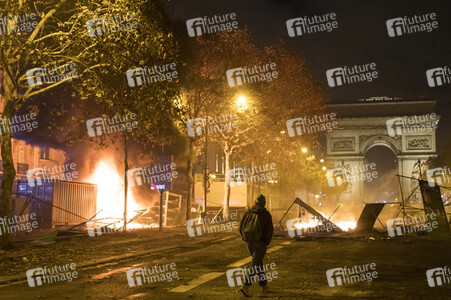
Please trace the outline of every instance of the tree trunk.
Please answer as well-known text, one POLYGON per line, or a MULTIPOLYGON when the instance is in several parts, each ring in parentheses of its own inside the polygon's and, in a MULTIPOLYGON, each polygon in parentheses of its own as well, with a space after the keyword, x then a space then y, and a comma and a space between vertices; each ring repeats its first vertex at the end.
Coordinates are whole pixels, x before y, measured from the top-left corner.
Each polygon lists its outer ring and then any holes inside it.
POLYGON ((194 149, 193 142, 191 138, 189 141, 189 149, 187 163, 187 174, 186 172, 188 184, 187 189, 186 211, 186 220, 192 219, 191 218, 191 207, 192 195, 194 195, 193 189, 194 185, 193 170, 193 160, 192 160, 194 149))
POLYGON ((193 166, 191 169, 191 177, 193 178, 191 190, 191 196, 192 194, 191 198, 192 200, 190 204, 190 213, 191 211, 192 205, 192 201, 193 203, 195 199, 194 194, 195 196, 195 184, 194 180, 195 176, 195 171, 193 166))
POLYGON ((247 207, 245 208, 249 209, 251 207, 255 200, 254 199, 254 172, 255 162, 253 158, 252 157, 251 168, 252 166, 251 173, 250 187, 251 193, 251 197, 250 201, 247 201, 247 207))
POLYGON ((208 191, 207 190, 208 174, 207 169, 208 171, 208 130, 205 130, 205 140, 204 165, 204 179, 203 177, 204 183, 204 201, 202 217, 206 217, 207 213, 207 195, 208 191))
POLYGON ((230 153, 227 148, 227 144, 225 150, 224 148, 225 160, 225 186, 224 205, 223 216, 226 217, 229 215, 229 211, 230 193, 230 153))
MULTIPOLYGON (((9 128, 9 124, 2 129, 1 142, 1 153, 3 169, 2 182, 2 196, 0 208, 0 217, 6 217, 11 216, 12 208, 12 191, 16 174, 12 154, 12 136, 8 129, 9 128)), ((12 118, 15 112, 14 109, 13 104, 17 97, 17 92, 11 79, 5 71, 3 83, 4 89, 4 105, 2 117, 6 119, 12 118)), ((11 242, 9 233, 6 230, 0 237, 0 248, 8 248, 11 242)))
POLYGON ((129 168, 128 163, 128 157, 127 138, 125 132, 123 135, 123 139, 124 145, 123 143, 124 149, 124 231, 128 230, 127 229, 127 213, 128 183, 127 172, 129 168))

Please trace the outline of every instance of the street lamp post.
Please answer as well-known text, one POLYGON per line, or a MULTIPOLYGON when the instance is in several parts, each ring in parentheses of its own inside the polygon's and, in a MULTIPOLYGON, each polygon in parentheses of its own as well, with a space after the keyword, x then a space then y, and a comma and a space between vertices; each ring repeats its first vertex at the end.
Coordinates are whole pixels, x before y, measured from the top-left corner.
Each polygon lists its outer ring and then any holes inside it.
POLYGON ((164 189, 160 189, 162 190, 159 190, 160 196, 159 217, 159 231, 162 231, 163 229, 163 199, 164 189))
MULTIPOLYGON (((305 189, 306 193, 306 199, 305 199, 308 204, 309 202, 309 193, 307 185, 306 185, 305 189)), ((301 150, 302 153, 305 154, 308 152, 308 148, 306 147, 302 147, 301 150)), ((302 215, 302 209, 300 205, 299 207, 299 216, 301 219, 302 215)))

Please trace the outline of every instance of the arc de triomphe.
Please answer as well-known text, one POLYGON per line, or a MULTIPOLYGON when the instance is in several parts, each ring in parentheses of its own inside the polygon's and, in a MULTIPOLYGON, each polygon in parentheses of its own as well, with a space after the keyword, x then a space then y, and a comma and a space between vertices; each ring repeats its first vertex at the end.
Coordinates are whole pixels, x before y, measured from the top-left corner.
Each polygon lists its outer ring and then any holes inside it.
MULTIPOLYGON (((386 98, 370 98, 347 104, 334 104, 328 105, 329 112, 337 114, 338 127, 327 134, 327 169, 332 169, 344 166, 353 169, 364 166, 366 153, 375 146, 384 146, 391 150, 397 158, 397 174, 418 178, 415 168, 418 172, 417 163, 419 159, 423 162, 436 155, 436 135, 435 128, 422 130, 428 126, 427 121, 422 121, 416 125, 409 124, 408 120, 412 120, 417 116, 434 116, 436 100, 428 100, 409 101, 386 98)), ((361 203, 369 199, 368 195, 364 195, 364 181, 358 181, 350 185, 350 188, 339 197, 343 201, 357 201, 361 203)), ((403 192, 405 198, 410 189, 409 184, 403 184, 403 192)), ((436 123, 440 117, 436 115, 436 123)), ((393 180, 397 181, 396 175, 393 180)))

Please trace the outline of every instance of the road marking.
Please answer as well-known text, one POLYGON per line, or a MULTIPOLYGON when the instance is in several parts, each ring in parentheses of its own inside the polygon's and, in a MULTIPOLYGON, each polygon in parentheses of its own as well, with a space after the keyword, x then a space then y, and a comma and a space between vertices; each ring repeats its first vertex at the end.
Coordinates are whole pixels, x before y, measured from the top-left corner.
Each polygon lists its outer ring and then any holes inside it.
POLYGON ((114 274, 123 272, 131 268, 129 267, 126 267, 122 268, 111 270, 110 271, 99 274, 94 275, 89 279, 94 280, 98 280, 102 279, 106 277, 114 274))
POLYGON ((186 292, 204 283, 214 279, 224 274, 224 272, 211 272, 213 273, 208 273, 201 276, 200 277, 193 280, 186 285, 181 285, 169 291, 171 292, 176 292, 180 293, 182 292, 186 292))
POLYGON ((275 246, 267 250, 267 253, 271 253, 275 251, 279 250, 283 248, 283 246, 275 246))
POLYGON ((136 298, 143 299, 145 297, 150 297, 150 294, 144 293, 139 293, 137 294, 131 295, 124 299, 138 299, 136 298))
POLYGON ((244 259, 243 259, 228 265, 227 267, 231 267, 234 268, 239 267, 252 261, 252 257, 248 257, 244 259))
MULTIPOLYGON (((239 267, 248 263, 252 261, 252 257, 248 257, 243 259, 228 265, 227 267, 232 267, 234 268, 239 267)), ((271 253, 275 251, 279 250, 283 248, 283 246, 275 246, 267 250, 267 253, 271 253)))
MULTIPOLYGON (((212 272, 203 275, 191 281, 186 285, 182 285, 175 288, 169 291, 170 292, 175 292, 179 293, 186 292, 200 285, 209 281, 217 278, 224 274, 224 272, 212 272)), ((252 261, 252 257, 248 257, 228 265, 227 267, 232 267, 234 268, 239 267, 248 263, 252 261)), ((275 246, 267 250, 267 253, 271 253, 275 251, 279 250, 283 248, 283 246, 275 246)))

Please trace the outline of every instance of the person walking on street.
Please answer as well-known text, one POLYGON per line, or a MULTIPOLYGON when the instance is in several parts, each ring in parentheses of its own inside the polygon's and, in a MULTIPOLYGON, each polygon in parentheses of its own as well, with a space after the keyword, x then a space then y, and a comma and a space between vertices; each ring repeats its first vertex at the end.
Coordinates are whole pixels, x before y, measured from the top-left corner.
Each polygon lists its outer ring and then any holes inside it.
POLYGON ((252 297, 249 290, 253 279, 256 275, 263 293, 268 292, 267 282, 263 267, 263 260, 266 253, 267 247, 271 242, 273 234, 273 226, 271 214, 265 209, 266 201, 264 195, 260 195, 257 199, 254 206, 245 213, 240 224, 240 233, 244 242, 246 242, 248 251, 252 257, 252 268, 245 278, 243 287, 239 290, 247 297, 252 297))

